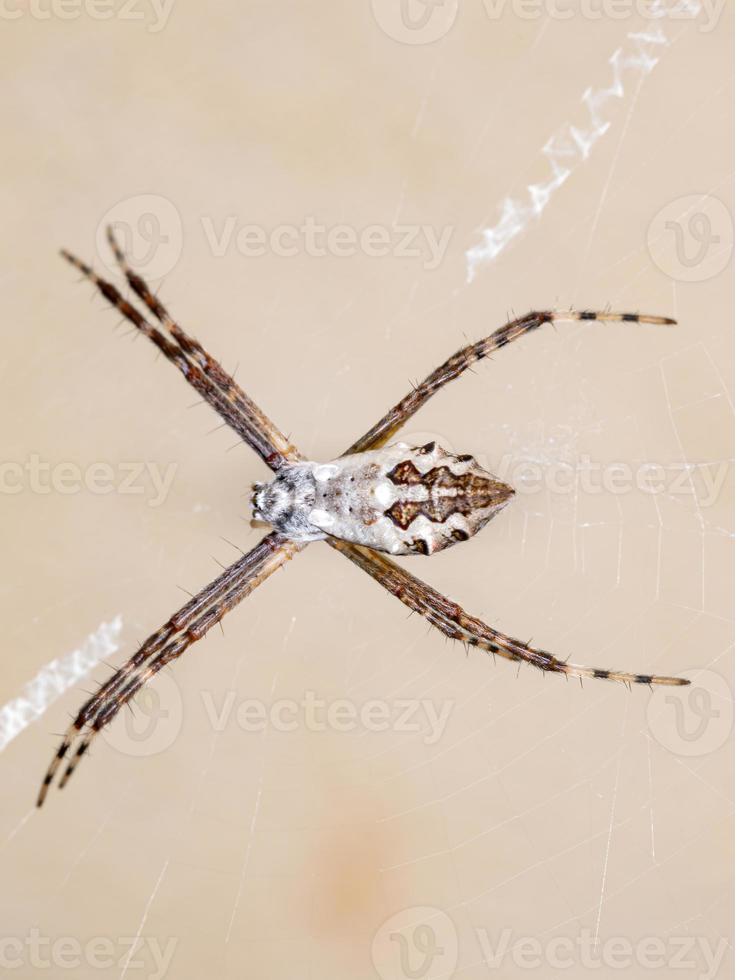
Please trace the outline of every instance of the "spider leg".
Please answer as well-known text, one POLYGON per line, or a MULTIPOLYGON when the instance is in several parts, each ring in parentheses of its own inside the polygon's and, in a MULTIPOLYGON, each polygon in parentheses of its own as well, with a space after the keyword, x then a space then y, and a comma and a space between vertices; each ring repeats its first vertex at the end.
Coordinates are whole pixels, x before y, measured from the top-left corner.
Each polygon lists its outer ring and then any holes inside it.
POLYGON ((119 290, 111 283, 98 276, 91 267, 67 251, 62 249, 61 255, 94 284, 111 305, 115 308, 142 333, 149 338, 170 361, 179 369, 186 379, 231 428, 275 471, 290 459, 299 458, 297 452, 246 396, 240 401, 236 396, 239 388, 224 390, 181 345, 150 324, 142 314, 120 294, 119 290))
POLYGON ((107 227, 107 238, 115 258, 133 291, 176 341, 184 353, 199 365, 209 380, 220 389, 227 399, 247 417, 254 419, 276 449, 287 459, 293 461, 303 458, 287 438, 245 393, 230 374, 208 353, 198 341, 187 333, 171 316, 167 309, 140 275, 132 269, 120 245, 115 237, 112 226, 107 227))
POLYGON ((572 321, 593 320, 665 325, 675 324, 675 320, 664 317, 637 314, 587 311, 535 311, 509 322, 495 331, 488 337, 462 348, 416 386, 364 435, 347 450, 344 455, 380 448, 439 390, 449 382, 458 377, 473 364, 546 323, 561 321, 572 321))
POLYGON ((37 800, 37 807, 42 805, 59 767, 77 739, 81 737, 59 784, 63 787, 96 734, 113 719, 120 709, 164 666, 181 655, 190 645, 199 639, 229 611, 299 551, 305 547, 305 543, 290 542, 276 532, 272 532, 249 552, 228 568, 172 616, 161 628, 151 635, 134 655, 86 701, 67 730, 44 778, 37 800))
POLYGON ((450 638, 459 640, 512 661, 525 662, 543 671, 558 673, 568 676, 603 678, 627 684, 665 685, 676 686, 688 684, 688 679, 649 675, 595 668, 573 664, 558 659, 551 654, 502 633, 465 612, 460 606, 435 590, 393 562, 384 555, 338 539, 328 538, 328 543, 343 554, 411 609, 423 616, 428 622, 450 638))

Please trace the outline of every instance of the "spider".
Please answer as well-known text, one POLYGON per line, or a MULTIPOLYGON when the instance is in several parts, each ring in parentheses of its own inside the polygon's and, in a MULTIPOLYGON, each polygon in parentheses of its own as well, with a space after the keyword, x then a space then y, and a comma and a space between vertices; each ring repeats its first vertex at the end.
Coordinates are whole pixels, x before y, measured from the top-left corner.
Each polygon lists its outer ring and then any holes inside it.
POLYGON ((178 657, 277 570, 313 541, 325 541, 448 637, 510 660, 568 676, 602 678, 630 684, 683 685, 686 679, 592 668, 567 662, 488 626, 387 557, 391 555, 428 555, 472 537, 511 500, 514 490, 481 467, 471 455, 451 455, 434 442, 418 447, 388 442, 430 397, 477 362, 549 322, 597 320, 668 325, 677 322, 669 318, 625 313, 578 311, 531 312, 500 327, 488 337, 464 347, 424 379, 335 461, 322 464, 306 459, 218 363, 171 316, 140 275, 131 268, 110 227, 107 239, 128 285, 149 312, 148 317, 88 265, 64 249, 61 254, 139 331, 145 335, 179 370, 188 382, 274 473, 272 481, 253 485, 252 506, 254 520, 270 525, 271 532, 170 617, 81 707, 64 735, 46 773, 36 803, 40 807, 64 759, 68 760, 58 784, 63 787, 98 734, 155 674, 178 657))

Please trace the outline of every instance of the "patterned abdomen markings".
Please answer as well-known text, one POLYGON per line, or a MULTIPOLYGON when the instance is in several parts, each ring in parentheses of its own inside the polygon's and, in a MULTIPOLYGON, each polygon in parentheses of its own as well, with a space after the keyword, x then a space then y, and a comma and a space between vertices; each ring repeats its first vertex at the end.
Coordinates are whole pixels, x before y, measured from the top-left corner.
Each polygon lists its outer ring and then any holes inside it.
MULTIPOLYGON (((506 485, 498 481, 469 472, 459 475, 452 472, 448 466, 442 465, 422 474, 411 460, 400 463, 386 475, 396 486, 423 487, 426 491, 426 499, 399 499, 385 513, 399 527, 405 531, 418 516, 422 515, 434 523, 443 524, 455 513, 468 517, 474 513, 499 505, 508 499, 512 492, 506 485)), ((457 461, 463 462, 472 460, 471 456, 458 456, 457 461)), ((469 535, 465 533, 461 536, 466 539, 469 535)))
POLYGON ((308 541, 331 536, 395 555, 430 554, 473 536, 506 504, 514 491, 478 465, 472 456, 450 454, 433 442, 418 448, 399 443, 376 450, 349 455, 325 464, 307 461, 286 465, 269 484, 256 485, 253 500, 253 516, 266 521, 291 540, 308 541))

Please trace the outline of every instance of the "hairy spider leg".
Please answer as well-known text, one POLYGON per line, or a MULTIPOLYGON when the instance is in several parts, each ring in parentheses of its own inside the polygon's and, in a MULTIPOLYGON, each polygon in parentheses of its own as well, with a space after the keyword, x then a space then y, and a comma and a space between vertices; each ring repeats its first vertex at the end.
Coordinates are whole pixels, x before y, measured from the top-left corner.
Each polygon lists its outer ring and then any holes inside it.
POLYGON ((36 804, 41 807, 59 767, 78 737, 82 736, 59 784, 60 788, 65 784, 94 737, 159 669, 178 657, 193 643, 199 639, 229 611, 304 547, 300 544, 288 541, 273 531, 250 551, 205 587, 170 618, 161 628, 151 635, 133 656, 115 672, 81 708, 68 728, 44 778, 36 804))
POLYGON ((229 401, 257 426, 285 461, 298 461, 303 457, 286 437, 242 389, 233 378, 203 347, 198 341, 187 333, 172 317, 161 301, 152 291, 141 275, 132 269, 114 234, 112 226, 107 227, 107 238, 114 255, 131 288, 176 341, 184 353, 197 363, 208 377, 222 392, 229 401))
POLYGON ((127 300, 122 296, 116 286, 101 277, 88 265, 65 249, 60 254, 96 286, 106 300, 142 333, 150 339, 158 348, 181 372, 189 383, 220 416, 266 463, 273 470, 277 472, 289 459, 271 439, 271 432, 276 427, 264 428, 260 425, 264 414, 257 409, 257 415, 252 415, 245 405, 233 400, 223 390, 181 346, 148 322, 144 316, 127 300))
POLYGON ((568 676, 599 678, 630 684, 681 686, 689 683, 687 679, 596 668, 573 664, 560 660, 549 653, 506 635, 465 612, 459 605, 438 592, 380 553, 331 537, 327 542, 373 578, 389 592, 447 636, 510 660, 527 663, 543 671, 558 673, 568 676))
POLYGON ((352 454, 381 447, 442 387, 459 376, 472 365, 536 329, 543 324, 560 321, 588 321, 592 320, 662 325, 673 325, 677 322, 671 318, 639 314, 589 311, 534 311, 507 323, 485 338, 462 348, 431 373, 392 408, 365 434, 348 448, 343 455, 352 454))

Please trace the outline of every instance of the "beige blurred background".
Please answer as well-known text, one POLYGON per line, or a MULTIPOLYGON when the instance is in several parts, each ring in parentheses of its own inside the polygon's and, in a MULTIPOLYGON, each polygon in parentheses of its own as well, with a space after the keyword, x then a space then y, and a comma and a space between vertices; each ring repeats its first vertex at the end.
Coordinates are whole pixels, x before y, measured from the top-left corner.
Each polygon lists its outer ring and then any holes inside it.
POLYGON ((729 976, 733 968, 735 782, 732 751, 735 539, 735 343, 732 330, 734 13, 721 4, 512 2, 234 3, 8 0, 2 5, 2 481, 3 619, 0 955, 9 977, 442 978, 729 976), (513 505, 467 545, 405 564, 491 623, 579 663, 688 675, 695 683, 682 694, 564 682, 451 646, 323 544, 312 546, 176 664, 99 743, 67 789, 33 811, 36 788, 69 715, 107 669, 102 664, 26 725, 23 688, 118 617, 116 664, 180 605, 263 533, 248 526, 248 487, 267 470, 184 384, 57 256, 64 245, 102 269, 111 261, 100 235, 111 219, 174 312, 312 458, 332 459, 445 356, 520 312, 549 306, 635 310, 678 316, 677 329, 598 324, 561 325, 519 342, 441 393, 407 426, 406 437, 473 453, 518 488, 513 505))

